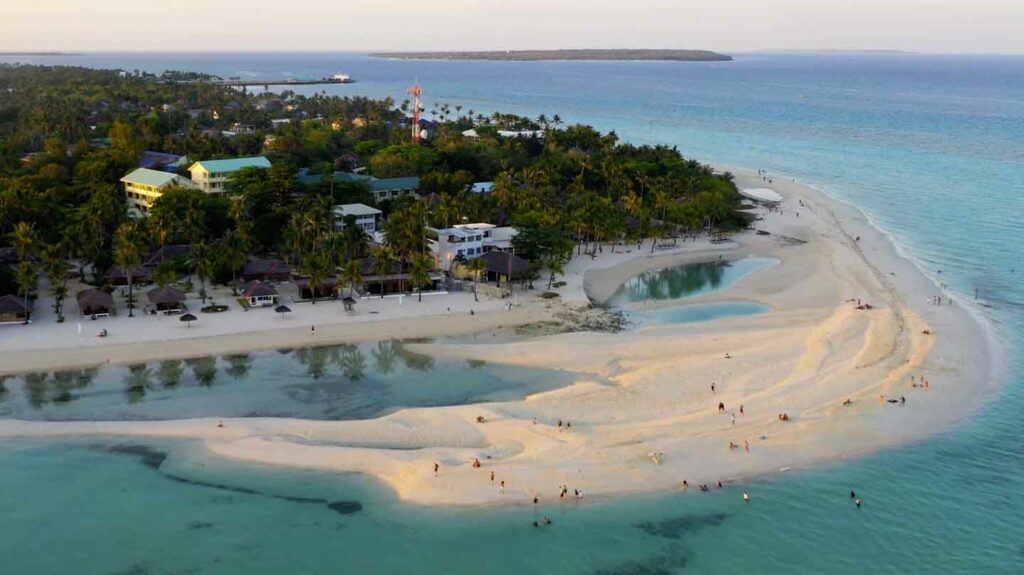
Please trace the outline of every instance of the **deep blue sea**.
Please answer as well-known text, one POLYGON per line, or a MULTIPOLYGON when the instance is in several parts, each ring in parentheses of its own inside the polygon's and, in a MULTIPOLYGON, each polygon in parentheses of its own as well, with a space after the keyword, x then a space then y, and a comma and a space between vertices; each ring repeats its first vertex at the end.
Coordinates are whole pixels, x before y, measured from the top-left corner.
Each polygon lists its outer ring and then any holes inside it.
POLYGON ((435 509, 405 505, 367 479, 249 467, 197 458, 186 445, 156 445, 171 454, 158 471, 138 452, 113 451, 98 441, 20 442, 0 446, 0 573, 554 573, 565 574, 770 573, 1024 573, 1024 362, 1020 351, 1024 326, 1024 57, 901 55, 739 55, 735 61, 718 63, 494 62, 409 62, 378 60, 351 54, 106 54, 18 59, 22 61, 150 70, 179 69, 255 78, 286 75, 302 78, 349 72, 359 83, 304 90, 401 98, 415 79, 424 89, 428 110, 435 99, 483 113, 499 110, 592 124, 634 142, 674 144, 691 157, 794 177, 860 207, 920 266, 969 300, 977 289, 1007 351, 1008 376, 989 404, 951 429, 938 429, 932 438, 856 460, 780 474, 708 494, 668 494, 545 508, 555 525, 533 529, 534 509, 435 509), (362 511, 343 515, 323 502, 360 500, 362 511), (858 512, 848 502, 851 488, 866 500, 858 512), (755 495, 750 506, 739 501, 743 488, 755 495))

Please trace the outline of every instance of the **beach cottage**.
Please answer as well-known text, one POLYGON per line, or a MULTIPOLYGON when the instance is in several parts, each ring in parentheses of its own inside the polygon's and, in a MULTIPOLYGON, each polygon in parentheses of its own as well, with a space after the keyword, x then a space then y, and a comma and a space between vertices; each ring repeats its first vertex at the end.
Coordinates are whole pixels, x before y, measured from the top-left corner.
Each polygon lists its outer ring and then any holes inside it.
POLYGON ((105 291, 97 289, 88 289, 78 293, 76 297, 80 312, 83 317, 90 317, 94 319, 98 317, 106 317, 114 313, 114 300, 111 294, 105 291))
POLYGON ((278 299, 277 289, 272 285, 255 280, 244 284, 243 289, 243 295, 250 307, 269 307, 275 305, 278 299))
POLYGON ((26 300, 16 295, 5 295, 0 298, 0 324, 9 323, 27 323, 31 321, 32 304, 31 300, 26 300))
POLYGON ((180 290, 169 286, 153 288, 147 294, 151 307, 154 312, 159 312, 167 314, 180 313, 184 308, 185 294, 180 290))

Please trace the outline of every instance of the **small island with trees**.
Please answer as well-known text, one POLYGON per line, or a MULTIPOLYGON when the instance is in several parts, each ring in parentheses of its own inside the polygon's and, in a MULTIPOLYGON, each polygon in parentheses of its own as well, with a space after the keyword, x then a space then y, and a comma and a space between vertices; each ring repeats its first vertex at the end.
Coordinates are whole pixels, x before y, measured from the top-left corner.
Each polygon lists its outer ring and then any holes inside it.
POLYGON ((496 61, 676 61, 695 62, 728 61, 733 60, 732 56, 704 50, 657 49, 560 49, 554 50, 464 51, 400 52, 382 52, 370 54, 374 57, 409 60, 473 60, 496 61))

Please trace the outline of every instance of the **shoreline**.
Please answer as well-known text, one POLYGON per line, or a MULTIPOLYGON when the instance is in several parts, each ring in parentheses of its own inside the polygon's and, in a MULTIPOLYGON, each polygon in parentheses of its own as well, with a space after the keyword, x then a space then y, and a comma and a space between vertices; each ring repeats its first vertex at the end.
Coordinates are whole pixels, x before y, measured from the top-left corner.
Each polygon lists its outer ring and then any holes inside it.
MULTIPOLYGON (((614 379, 612 386, 586 380, 518 401, 404 410, 373 420, 330 422, 283 419, 230 419, 222 430, 209 419, 154 422, 28 422, 0 419, 0 437, 94 435, 200 439, 208 454, 247 462, 369 474, 388 485, 400 499, 413 503, 452 505, 523 504, 531 494, 550 499, 557 485, 582 486, 588 495, 613 496, 679 489, 683 478, 692 483, 741 480, 866 454, 926 437, 974 414, 1004 379, 1005 359, 990 321, 969 305, 929 306, 923 300, 939 291, 930 277, 860 210, 821 191, 794 181, 773 185, 787 200, 783 211, 794 210, 793 202, 807 200, 804 220, 775 213, 753 227, 774 227, 771 237, 744 232, 737 243, 710 250, 684 243, 673 253, 601 259, 567 268, 567 303, 580 303, 579 295, 610 293, 639 270, 711 260, 719 254, 780 257, 780 268, 756 272, 724 291, 686 299, 682 304, 741 299, 769 304, 771 310, 759 316, 721 319, 697 326, 654 325, 624 334, 568 333, 497 344, 413 344, 433 353, 523 365, 572 369, 614 379), (718 400, 756 405, 757 413, 735 428, 712 410, 718 400), (511 483, 500 495, 467 464, 476 456, 511 483), (853 312, 842 298, 862 291, 881 303, 873 313, 853 312), (934 391, 911 391, 907 378, 914 373, 939 378, 934 391), (910 396, 907 408, 875 403, 879 392, 910 396), (753 439, 751 453, 723 448, 733 435, 753 439), (805 233, 805 246, 782 246, 776 239, 791 232, 805 233), (786 408, 798 414, 789 425, 774 421, 773 412, 786 408), (572 433, 564 433, 551 422, 566 416, 575 423, 572 433), (429 472, 430 461, 442 461, 444 479, 439 481, 429 472), (709 395, 705 385, 713 378, 721 381, 718 395, 709 395), (665 462, 657 465, 647 459, 648 452, 665 452, 665 462), (983 337, 954 338, 959 331, 981 330, 983 337), (851 408, 837 406, 843 396, 857 398, 851 408), (987 385, 967 385, 981 372, 987 385), (486 414, 487 424, 474 424, 477 414, 486 414), (683 362, 686 382, 676 383, 683 362), (723 348, 736 359, 721 360, 723 348)), ((549 318, 550 310, 534 304, 507 316, 497 312, 477 314, 471 329, 500 321, 505 328, 532 312, 549 318)), ((372 325, 401 324, 406 335, 409 318, 396 318, 372 325)), ((352 337, 340 322, 328 337, 352 337)), ((729 168, 740 179, 756 178, 754 172, 729 168)), ((136 345, 168 347, 166 341, 136 345)), ((417 318, 426 325, 436 316, 417 318)))

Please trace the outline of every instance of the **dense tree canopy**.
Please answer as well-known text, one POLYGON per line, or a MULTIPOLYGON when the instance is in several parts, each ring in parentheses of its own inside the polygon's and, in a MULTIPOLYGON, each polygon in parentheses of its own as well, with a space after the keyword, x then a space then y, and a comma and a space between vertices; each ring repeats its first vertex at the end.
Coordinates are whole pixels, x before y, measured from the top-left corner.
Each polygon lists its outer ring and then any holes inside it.
POLYGON ((409 141, 409 103, 355 97, 301 96, 290 92, 253 94, 203 81, 204 75, 174 71, 161 75, 68 67, 0 65, 0 247, 11 245, 19 223, 30 225, 40 246, 65 245, 69 254, 83 259, 101 272, 131 253, 125 242, 137 241, 144 250, 174 243, 203 244, 217 261, 210 270, 214 279, 234 276, 244 261, 238 254, 274 252, 286 256, 316 277, 342 268, 350 278, 356 271, 347 261, 364 254, 336 229, 331 207, 341 202, 373 203, 367 183, 346 172, 356 170, 378 177, 420 176, 421 200, 392 199, 379 206, 387 215, 387 257, 422 276, 425 224, 443 228, 469 220, 516 226, 521 231, 514 243, 521 254, 554 270, 575 250, 597 250, 601 244, 634 241, 743 225, 734 212, 739 197, 729 175, 720 175, 666 146, 636 146, 585 125, 564 125, 559 116, 530 118, 498 113, 488 116, 440 102, 425 114, 433 119, 429 139, 417 146, 409 141), (224 195, 207 195, 193 189, 172 189, 156 202, 150 216, 125 229, 128 218, 120 178, 136 167, 144 149, 183 154, 194 160, 264 154, 273 161, 270 169, 246 168, 231 176, 224 195), (492 193, 472 193, 472 183, 494 181, 492 193), (526 130, 532 133, 503 137, 498 130, 526 130), (300 167, 320 178, 298 178, 300 167), (462 135, 472 127, 477 137, 462 135))

